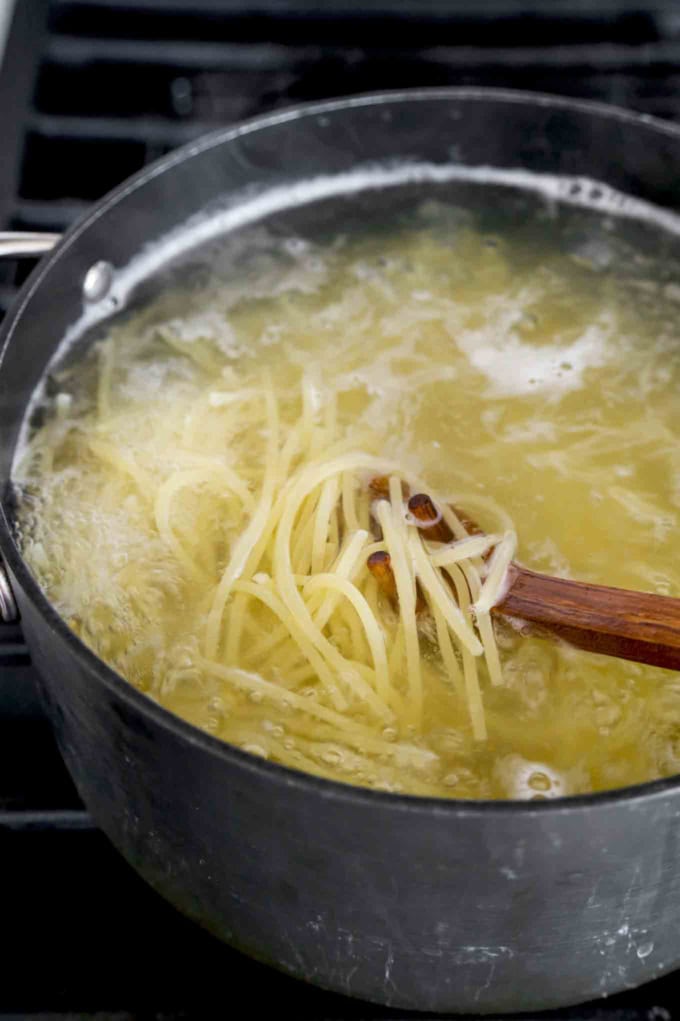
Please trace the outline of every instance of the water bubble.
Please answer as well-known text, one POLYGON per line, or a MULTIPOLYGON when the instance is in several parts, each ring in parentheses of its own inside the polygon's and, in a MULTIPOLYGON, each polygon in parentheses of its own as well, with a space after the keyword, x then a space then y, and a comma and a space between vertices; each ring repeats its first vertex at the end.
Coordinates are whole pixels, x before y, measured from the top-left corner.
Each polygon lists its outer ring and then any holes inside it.
POLYGON ((539 771, 535 771, 528 777, 528 784, 534 791, 545 792, 551 789, 552 783, 550 778, 543 772, 539 771))
POLYGON ((285 731, 284 727, 269 720, 264 720, 262 723, 262 729, 269 733, 272 737, 279 738, 283 738, 285 731))
POLYGON ((654 950, 654 944, 651 940, 643 943, 639 944, 636 951, 638 958, 642 960, 649 956, 654 950))
POLYGON ((443 777, 442 783, 448 787, 455 787, 459 782, 459 776, 456 772, 452 772, 443 777))
POLYGON ((285 750, 292 750, 295 746, 295 741, 289 737, 284 739, 283 743, 285 750))
POLYGON ((396 729, 392 727, 385 727, 382 732, 383 739, 389 742, 393 742, 397 740, 398 734, 396 729))
POLYGON ((249 693, 249 700, 254 703, 258 704, 262 702, 264 698, 264 696, 262 692, 258 690, 254 690, 249 693))
POLYGON ((321 758, 327 764, 337 766, 342 762, 343 756, 339 750, 333 749, 328 749, 322 753, 321 758))
POLYGON ((400 789, 399 785, 391 781, 384 779, 376 779, 372 785, 377 788, 389 793, 397 793, 400 789))
POLYGON ((253 755, 266 759, 268 758, 268 752, 263 746, 253 743, 245 743, 241 745, 243 750, 253 755))
POLYGON ((559 797, 567 792, 564 776, 546 763, 531 762, 518 755, 510 755, 498 762, 496 769, 500 781, 511 798, 534 800, 559 797))

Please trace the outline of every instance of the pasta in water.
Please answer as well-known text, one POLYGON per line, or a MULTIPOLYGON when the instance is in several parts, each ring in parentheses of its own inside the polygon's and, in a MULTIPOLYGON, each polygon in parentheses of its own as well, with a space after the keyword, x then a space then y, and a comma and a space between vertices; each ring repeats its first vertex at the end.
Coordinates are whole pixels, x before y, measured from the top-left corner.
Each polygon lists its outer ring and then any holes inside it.
POLYGON ((672 546, 680 505, 678 285, 619 233, 583 211, 552 211, 553 225, 529 201, 510 228, 490 233, 478 216, 457 206, 429 202, 391 231, 321 243, 252 232, 234 253, 214 253, 211 273, 199 273, 114 322, 83 358, 54 372, 41 426, 34 430, 15 469, 21 547, 45 591, 79 637, 132 684, 193 724, 263 758, 342 782, 416 795, 471 798, 544 798, 616 787, 680 770, 680 679, 670 672, 596 656, 525 633, 521 623, 491 616, 513 556, 541 571, 680 596, 672 546), (445 541, 419 517, 424 504, 447 525, 445 541), (535 243, 548 232, 560 243, 535 243))

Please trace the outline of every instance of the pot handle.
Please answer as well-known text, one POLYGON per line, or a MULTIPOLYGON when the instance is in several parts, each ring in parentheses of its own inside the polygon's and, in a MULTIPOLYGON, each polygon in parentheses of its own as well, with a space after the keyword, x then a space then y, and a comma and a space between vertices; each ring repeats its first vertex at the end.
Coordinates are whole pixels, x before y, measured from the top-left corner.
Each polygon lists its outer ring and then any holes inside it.
MULTIPOLYGON (((0 258, 12 258, 37 257, 51 250, 60 238, 60 234, 32 232, 0 232, 0 258)), ((18 608, 12 592, 8 576, 0 556, 0 621, 5 624, 15 623, 19 618, 18 608)))
POLYGON ((5 569, 4 564, 0 557, 0 620, 4 624, 12 624, 17 622, 19 618, 19 611, 11 589, 9 579, 5 569))
POLYGON ((0 258, 12 258, 37 257, 51 250, 60 239, 60 234, 41 232, 0 232, 0 258))

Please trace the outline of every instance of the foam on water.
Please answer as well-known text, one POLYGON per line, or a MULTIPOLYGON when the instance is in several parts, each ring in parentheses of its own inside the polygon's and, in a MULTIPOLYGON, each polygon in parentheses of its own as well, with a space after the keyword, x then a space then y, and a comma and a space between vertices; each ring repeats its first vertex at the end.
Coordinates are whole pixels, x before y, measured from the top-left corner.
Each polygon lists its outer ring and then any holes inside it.
MULTIPOLYGON (((398 161, 390 163, 366 165, 345 173, 319 176, 268 189, 248 188, 232 196, 222 210, 202 211, 161 237, 151 241, 126 265, 117 269, 109 293, 100 301, 84 305, 81 314, 64 335, 47 367, 46 374, 63 359, 69 349, 86 331, 123 309, 135 288, 176 258, 201 245, 279 212, 326 199, 350 195, 369 190, 416 184, 443 184, 455 181, 506 186, 539 194, 547 200, 595 210, 605 214, 645 221, 665 231, 680 235, 680 216, 585 177, 540 174, 518 169, 398 161)), ((13 470, 21 458, 27 442, 32 414, 44 399, 44 377, 30 399, 15 452, 13 470)))
POLYGON ((580 388, 585 370, 602 365, 608 358, 609 344, 615 325, 612 315, 603 315, 600 320, 589 325, 580 336, 568 343, 557 343, 539 348, 523 340, 512 330, 519 311, 514 307, 507 307, 506 300, 502 298, 492 317, 494 328, 490 331, 488 321, 482 329, 458 331, 457 345, 475 368, 486 376, 489 383, 489 396, 497 397, 514 396, 532 393, 544 393, 547 399, 558 399, 563 393, 580 388))

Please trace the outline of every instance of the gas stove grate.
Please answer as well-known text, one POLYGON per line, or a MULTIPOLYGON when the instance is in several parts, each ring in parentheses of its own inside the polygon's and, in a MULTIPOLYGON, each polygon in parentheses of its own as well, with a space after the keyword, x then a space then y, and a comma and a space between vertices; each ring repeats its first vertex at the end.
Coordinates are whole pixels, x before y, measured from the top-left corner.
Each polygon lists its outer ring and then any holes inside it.
MULTIPOLYGON (((151 160, 217 126, 297 102, 371 90, 416 86, 483 85, 531 89, 611 102, 662 117, 680 119, 680 15, 673 0, 631 3, 620 0, 567 3, 557 0, 518 4, 508 0, 476 5, 473 0, 420 0, 417 5, 401 0, 342 0, 321 7, 310 0, 162 2, 149 0, 22 0, 17 9, 17 33, 32 37, 30 46, 10 44, 8 61, 0 81, 0 107, 11 124, 10 141, 0 168, 0 223, 19 229, 63 230, 92 201, 151 160)), ((4 267, 0 276, 0 312, 8 306, 18 277, 4 267)))

